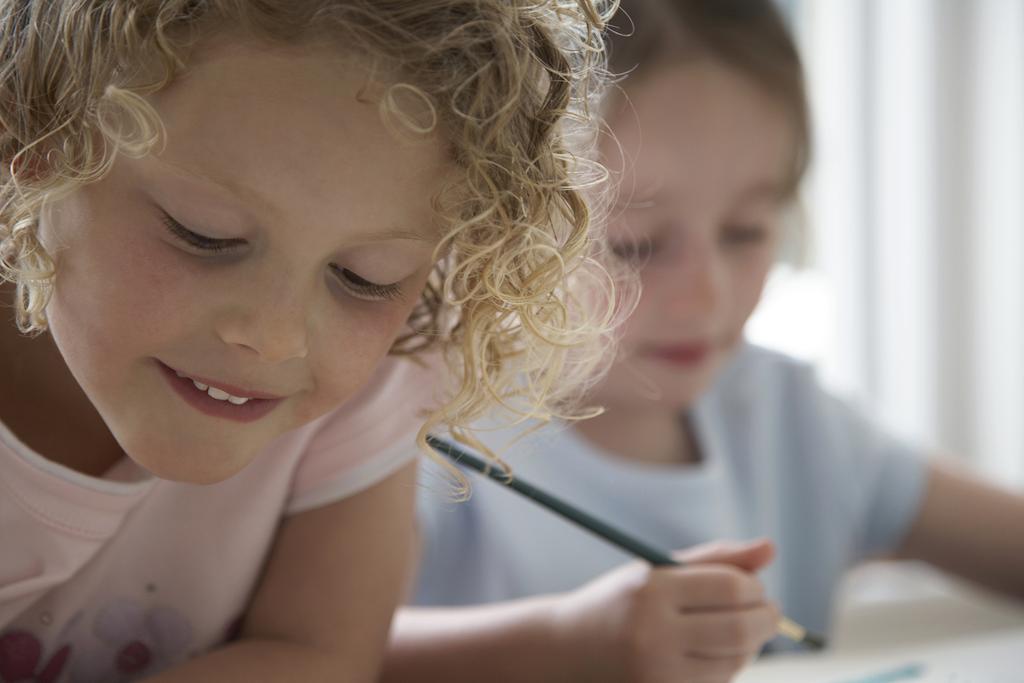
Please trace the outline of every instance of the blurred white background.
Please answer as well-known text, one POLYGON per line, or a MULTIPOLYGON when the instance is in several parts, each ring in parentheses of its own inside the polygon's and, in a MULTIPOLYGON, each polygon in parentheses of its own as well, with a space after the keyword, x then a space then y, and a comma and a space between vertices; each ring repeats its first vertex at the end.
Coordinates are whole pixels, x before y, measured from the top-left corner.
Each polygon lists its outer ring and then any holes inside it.
POLYGON ((782 3, 790 10, 808 74, 815 128, 815 159, 803 194, 808 220, 807 264, 800 270, 782 262, 772 276, 764 302, 748 328, 750 339, 816 362, 827 385, 863 406, 898 435, 961 456, 986 474, 1012 486, 1024 486, 1024 160, 1024 0, 791 0, 782 3))

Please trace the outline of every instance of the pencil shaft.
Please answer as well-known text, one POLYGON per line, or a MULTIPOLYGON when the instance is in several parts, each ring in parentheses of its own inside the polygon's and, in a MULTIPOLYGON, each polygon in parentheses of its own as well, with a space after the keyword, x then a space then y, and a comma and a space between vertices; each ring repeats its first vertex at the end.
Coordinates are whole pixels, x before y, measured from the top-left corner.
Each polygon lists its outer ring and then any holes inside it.
POLYGON ((432 438, 427 439, 432 447, 439 449, 459 463, 467 465, 506 486, 512 488, 545 507, 565 517, 602 538, 637 556, 642 558, 654 565, 663 566, 680 564, 665 553, 641 541, 574 506, 524 481, 511 477, 489 465, 479 458, 454 447, 446 442, 432 438))
MULTIPOLYGON (((663 551, 652 546, 568 503, 524 481, 497 469, 483 460, 444 440, 428 435, 428 444, 457 463, 466 465, 503 485, 515 490, 541 505, 586 529, 603 539, 657 566, 686 566, 681 562, 677 561, 663 551)), ((784 617, 780 621, 781 633, 798 642, 802 642, 817 649, 824 647, 824 639, 819 636, 807 633, 804 628, 784 617)))

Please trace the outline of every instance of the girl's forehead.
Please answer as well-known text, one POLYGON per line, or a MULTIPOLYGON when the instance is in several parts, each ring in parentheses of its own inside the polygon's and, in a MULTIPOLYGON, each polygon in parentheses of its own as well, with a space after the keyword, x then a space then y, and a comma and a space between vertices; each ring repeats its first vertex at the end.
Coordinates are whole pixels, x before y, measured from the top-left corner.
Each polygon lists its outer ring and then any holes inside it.
POLYGON ((637 144, 647 128, 662 127, 695 130, 702 134, 725 130, 736 135, 745 134, 741 124, 753 127, 767 118, 770 124, 789 120, 788 111, 782 98, 740 70, 712 59, 694 59, 656 68, 651 73, 638 72, 639 78, 633 83, 626 82, 622 106, 617 107, 610 122, 617 136, 626 143, 637 144))
POLYGON ((271 220, 287 220, 299 215, 311 220, 345 217, 364 224, 423 225, 422 214, 451 168, 439 139, 407 140, 395 134, 382 120, 377 102, 366 99, 368 73, 349 60, 339 60, 326 48, 263 50, 242 42, 196 53, 185 76, 152 98, 165 129, 168 141, 159 156, 164 170, 187 182, 202 183, 225 194, 232 194, 271 220))
POLYGON ((776 98, 736 71, 702 59, 664 68, 643 78, 625 92, 628 99, 610 121, 615 141, 604 144, 607 163, 623 180, 619 193, 634 194, 638 200, 649 200, 658 195, 682 193, 699 199, 720 194, 751 193, 775 186, 781 191, 795 148, 795 140, 785 107, 776 98))

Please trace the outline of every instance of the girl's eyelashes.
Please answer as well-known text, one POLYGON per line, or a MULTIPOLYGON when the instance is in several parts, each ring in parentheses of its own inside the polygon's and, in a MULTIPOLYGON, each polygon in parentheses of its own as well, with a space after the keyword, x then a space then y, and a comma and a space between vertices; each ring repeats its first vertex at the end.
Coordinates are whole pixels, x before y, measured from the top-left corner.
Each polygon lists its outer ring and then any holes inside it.
POLYGON ((764 227, 756 225, 740 225, 725 228, 721 236, 722 243, 727 245, 742 246, 749 245, 753 246, 767 241, 768 233, 764 227))
POLYGON ((649 239, 632 239, 624 241, 609 243, 609 248, 612 253, 620 259, 631 262, 642 262, 647 260, 656 252, 657 244, 653 241, 649 239))
MULTIPOLYGON (((662 246, 658 239, 638 238, 609 243, 609 249, 619 259, 633 263, 644 263, 657 257, 661 251, 662 246)), ((767 243, 770 236, 770 231, 767 227, 752 224, 729 226, 723 228, 718 237, 720 244, 726 247, 754 247, 767 243)))
POLYGON ((399 283, 380 284, 369 281, 349 269, 332 264, 331 268, 335 273, 340 284, 354 296, 361 299, 370 300, 394 300, 401 297, 402 291, 399 283))
POLYGON ((245 243, 244 240, 235 238, 229 239, 218 239, 205 236, 188 229, 164 211, 161 211, 162 220, 169 231, 176 239, 195 249, 213 253, 219 253, 245 243))
MULTIPOLYGON (((369 281, 351 270, 332 264, 331 268, 340 284, 355 297, 366 300, 393 300, 401 297, 402 291, 399 283, 380 284, 369 281)), ((188 229, 168 214, 161 211, 162 220, 170 233, 178 240, 191 248, 216 254, 229 250, 245 243, 245 240, 236 238, 226 239, 211 238, 188 229)))

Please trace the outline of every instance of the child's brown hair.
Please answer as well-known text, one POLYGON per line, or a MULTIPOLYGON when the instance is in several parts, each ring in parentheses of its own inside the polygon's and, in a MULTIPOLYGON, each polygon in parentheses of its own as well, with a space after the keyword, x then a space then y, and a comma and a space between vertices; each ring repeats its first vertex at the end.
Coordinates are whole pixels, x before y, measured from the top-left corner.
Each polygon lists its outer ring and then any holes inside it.
POLYGON ((810 120, 802 65, 798 50, 785 22, 773 0, 622 0, 608 32, 609 69, 615 74, 624 76, 625 89, 662 67, 689 60, 704 58, 715 60, 739 72, 780 100, 788 109, 795 133, 796 145, 789 174, 787 190, 794 192, 808 165, 811 147, 810 120))

